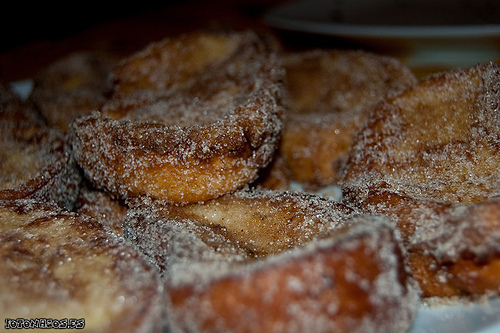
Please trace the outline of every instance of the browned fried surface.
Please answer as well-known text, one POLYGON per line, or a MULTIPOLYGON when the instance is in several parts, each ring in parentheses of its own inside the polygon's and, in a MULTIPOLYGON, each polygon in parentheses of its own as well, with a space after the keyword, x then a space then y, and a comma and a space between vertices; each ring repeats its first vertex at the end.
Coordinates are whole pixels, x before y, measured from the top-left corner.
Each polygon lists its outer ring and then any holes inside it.
POLYGON ((416 80, 411 71, 395 59, 365 52, 338 50, 314 50, 288 54, 284 55, 284 65, 287 72, 286 78, 291 101, 280 149, 282 154, 294 180, 313 186, 323 186, 335 184, 339 179, 339 172, 344 164, 355 133, 364 123, 371 108, 387 97, 402 91, 414 85, 416 80))
POLYGON ((355 202, 369 212, 387 214, 395 221, 402 232, 409 255, 408 261, 426 296, 446 296, 486 294, 498 292, 499 257, 498 238, 498 200, 492 199, 499 194, 498 165, 500 167, 498 114, 499 96, 499 74, 497 65, 485 64, 462 70, 440 74, 426 79, 413 89, 386 101, 376 109, 371 119, 359 134, 351 151, 343 183, 347 201, 355 202))
POLYGON ((0 152, 0 199, 14 199, 29 198, 53 201, 71 210, 78 193, 78 185, 80 181, 80 175, 76 169, 75 162, 71 155, 70 149, 63 135, 57 131, 47 127, 39 118, 33 109, 10 91, 8 87, 4 86, 0 89, 0 143, 2 148, 0 152))
POLYGON ((56 207, 30 200, 0 201, 0 263, 2 274, 0 274, 0 312, 7 318, 66 318, 85 319, 85 329, 94 332, 114 332, 118 331, 141 332, 151 332, 161 327, 161 317, 159 280, 155 269, 145 262, 144 258, 130 246, 105 232, 101 225, 86 217, 65 212, 56 207))
POLYGON ((35 142, 4 141, 0 157, 0 199, 15 199, 28 198, 51 201, 55 202, 68 209, 72 208, 78 194, 78 188, 81 177, 77 170, 66 143, 59 135, 49 133, 35 142))
POLYGON ((265 168, 260 171, 258 176, 256 180, 251 186, 270 190, 287 190, 291 188, 292 182, 290 171, 286 164, 283 156, 278 152, 277 152, 274 157, 270 164, 265 168))
POLYGON ((178 207, 145 198, 136 200, 126 222, 126 236, 165 270, 168 311, 171 328, 182 330, 211 332, 228 331, 291 331, 316 332, 347 331, 362 332, 368 330, 403 332, 408 328, 415 313, 415 294, 410 290, 400 251, 393 234, 383 218, 360 215, 347 206, 312 195, 281 192, 242 191, 206 202, 178 207))
POLYGON ((197 42, 187 46, 187 50, 198 47, 198 42, 215 39, 214 43, 209 42, 208 48, 215 53, 208 64, 192 51, 184 59, 173 53, 177 48, 178 39, 170 39, 161 44, 155 45, 124 61, 117 74, 118 82, 115 97, 103 107, 103 113, 80 119, 74 125, 74 146, 77 160, 95 186, 106 190, 121 197, 146 193, 156 197, 179 203, 193 202, 208 199, 236 189, 255 179, 258 170, 269 163, 273 155, 281 129, 281 85, 282 71, 275 57, 258 35, 249 32, 222 34, 200 33, 188 37, 197 42), (143 65, 145 83, 132 74, 138 65, 143 65), (127 89, 126 74, 136 89, 132 92, 127 89), (157 64, 161 70, 148 72, 151 62, 157 64), (196 68, 184 71, 183 65, 196 68), (172 66, 179 63, 184 64, 178 68, 172 66))
MULTIPOLYGON (((24 208, 13 215, 0 207, 0 222, 11 226, 0 232, 2 272, 0 278, 6 292, 0 292, 0 313, 7 308, 9 316, 55 316, 49 302, 65 316, 84 303, 92 304, 83 310, 89 328, 101 324, 113 331, 129 331, 147 321, 151 305, 138 294, 158 295, 149 290, 150 266, 136 262, 137 254, 123 243, 122 235, 140 247, 164 273, 169 323, 173 331, 227 331, 382 332, 407 331, 415 314, 415 293, 408 289, 408 277, 403 262, 403 256, 426 296, 448 296, 498 293, 500 268, 498 245, 498 146, 497 119, 498 98, 497 69, 492 65, 436 76, 397 97, 391 97, 415 85, 415 77, 396 60, 360 52, 316 51, 275 57, 276 45, 251 32, 214 34, 205 31, 173 37, 153 44, 120 62, 111 75, 108 61, 89 54, 64 59, 36 78, 32 100, 50 126, 66 130, 69 123, 82 114, 71 129, 73 147, 89 182, 98 189, 82 186, 75 209, 78 215, 53 208, 24 208), (293 189, 297 181, 307 190, 319 190, 338 181, 356 132, 369 119, 351 154, 344 185, 348 205, 305 194, 233 191, 249 183, 259 188, 293 189), (282 59, 285 63, 291 103, 283 119, 282 59), (402 255, 397 237, 381 213, 387 215, 400 230, 405 248, 402 255), (9 308, 19 295, 30 307, 9 308), (23 219, 20 215, 36 215, 25 225, 9 229, 23 219), (133 313, 139 306, 145 311, 138 317, 133 313), (131 211, 123 204, 129 200, 134 205, 131 211), (282 119, 287 122, 281 140, 282 119), (128 211, 126 230, 121 225, 128 211), (135 197, 144 193, 157 198, 135 197), (370 113, 381 101, 383 106, 370 113)), ((27 104, 19 103, 10 92, 0 91, 0 126, 5 153, 0 151, 1 180, 0 199, 10 200, 5 206, 20 205, 19 197, 35 198, 34 207, 49 199, 71 209, 77 193, 64 187, 72 183, 53 179, 50 186, 43 182, 62 170, 51 168, 72 165, 64 136, 47 134, 47 127, 27 104)), ((192 23, 201 21, 194 9, 186 8, 192 23)), ((140 37, 141 45, 162 35, 140 37)), ((236 4, 255 12, 257 4, 236 4)))
MULTIPOLYGON (((163 234, 168 235, 168 231, 162 232, 161 228, 170 228, 170 221, 176 221, 180 229, 189 227, 205 230, 206 236, 196 236, 209 244, 215 249, 208 250, 218 252, 219 244, 210 242, 210 238, 223 238, 222 243, 226 242, 237 248, 236 252, 243 253, 249 259, 262 257, 296 247, 312 240, 331 229, 342 229, 345 218, 357 213, 352 208, 326 199, 308 194, 264 191, 239 191, 207 202, 182 206, 173 206, 150 201, 146 199, 139 200, 132 205, 140 207, 133 211, 140 214, 145 213, 140 209, 153 210, 151 214, 155 214, 157 218, 166 221, 162 223, 151 223, 156 218, 148 217, 149 223, 142 222, 137 226, 145 230, 130 229, 128 236, 141 239, 141 244, 148 244, 152 247, 151 252, 153 256, 164 248, 156 249, 158 245, 162 243, 163 234), (150 243, 150 234, 161 236, 150 243)), ((164 261, 175 260, 176 254, 165 254, 164 261)), ((164 250, 177 250, 170 247, 164 250)), ((135 219, 130 220, 135 223, 135 219)))
POLYGON ((196 81, 207 73, 221 72, 227 75, 235 74, 235 71, 243 70, 242 66, 254 66, 261 67, 258 57, 264 52, 275 51, 279 48, 277 42, 265 36, 257 36, 256 32, 244 31, 232 33, 197 31, 189 34, 184 34, 158 42, 149 44, 146 48, 134 54, 121 62, 114 71, 117 80, 115 91, 120 94, 127 94, 141 90, 160 92, 190 85, 190 81, 196 81), (228 69, 228 65, 234 68, 228 69))
POLYGON ((498 292, 500 286, 498 277, 500 273, 499 265, 500 255, 500 231, 499 227, 500 215, 500 201, 494 198, 468 205, 462 204, 441 203, 432 201, 420 201, 404 196, 388 192, 374 193, 375 191, 361 205, 370 212, 386 214, 396 222, 403 235, 405 246, 408 250, 408 261, 415 278, 419 283, 425 296, 464 296, 490 294, 498 292))
POLYGON ((467 203, 476 202, 499 193, 500 181, 499 177, 500 155, 498 108, 499 98, 499 76, 498 65, 493 64, 477 65, 468 69, 445 73, 428 78, 413 89, 387 101, 377 108, 366 126, 356 139, 344 178, 345 186, 365 194, 367 189, 380 187, 406 194, 417 199, 428 199, 444 202, 458 202, 467 203))
POLYGON ((0 140, 5 141, 17 140, 24 141, 29 141, 37 138, 36 137, 45 133, 46 127, 44 123, 37 113, 26 103, 21 100, 11 89, 8 85, 0 83, 0 140))
POLYGON ((113 85, 112 71, 116 60, 105 54, 96 52, 75 52, 56 61, 45 69, 35 77, 33 89, 30 95, 30 99, 41 113, 49 124, 66 132, 71 122, 78 117, 89 114, 93 111, 100 109, 111 93, 113 85))
POLYGON ((87 215, 106 226, 116 235, 123 236, 123 225, 128 208, 128 206, 121 200, 112 198, 108 193, 92 188, 90 184, 84 182, 80 189, 79 195, 75 205, 74 211, 78 213, 87 215))

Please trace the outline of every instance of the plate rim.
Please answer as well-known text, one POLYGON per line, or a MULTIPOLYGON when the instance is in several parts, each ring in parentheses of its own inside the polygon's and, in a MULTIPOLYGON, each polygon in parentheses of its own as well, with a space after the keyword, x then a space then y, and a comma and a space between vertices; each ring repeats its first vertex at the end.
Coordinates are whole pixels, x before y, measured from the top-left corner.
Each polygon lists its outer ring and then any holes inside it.
POLYGON ((500 24, 485 24, 445 25, 398 25, 366 24, 338 23, 321 19, 314 19, 293 15, 305 7, 323 2, 314 1, 300 0, 285 3, 276 7, 269 9, 263 16, 264 22, 273 27, 282 29, 327 35, 363 38, 412 38, 417 39, 434 38, 457 38, 484 37, 500 37, 500 24))

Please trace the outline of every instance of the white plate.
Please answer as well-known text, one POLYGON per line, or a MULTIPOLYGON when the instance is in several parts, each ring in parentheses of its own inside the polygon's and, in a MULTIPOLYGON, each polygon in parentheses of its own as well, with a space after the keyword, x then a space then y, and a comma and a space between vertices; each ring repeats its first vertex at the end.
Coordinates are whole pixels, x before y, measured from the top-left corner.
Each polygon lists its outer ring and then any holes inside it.
POLYGON ((464 305, 455 305, 437 306, 431 307, 423 306, 419 309, 417 317, 412 329, 406 333, 496 333, 500 332, 500 298, 494 298, 487 301, 464 305))
POLYGON ((27 79, 25 80, 18 81, 12 82, 11 81, 10 86, 14 93, 16 93, 22 100, 26 100, 29 96, 32 90, 33 86, 33 80, 27 79))
POLYGON ((500 1, 494 0, 464 1, 448 0, 303 0, 284 4, 269 11, 264 17, 266 23, 276 28, 330 36, 350 41, 377 51, 402 56, 412 65, 435 65, 444 64, 455 67, 472 65, 479 62, 494 61, 500 59, 500 1))

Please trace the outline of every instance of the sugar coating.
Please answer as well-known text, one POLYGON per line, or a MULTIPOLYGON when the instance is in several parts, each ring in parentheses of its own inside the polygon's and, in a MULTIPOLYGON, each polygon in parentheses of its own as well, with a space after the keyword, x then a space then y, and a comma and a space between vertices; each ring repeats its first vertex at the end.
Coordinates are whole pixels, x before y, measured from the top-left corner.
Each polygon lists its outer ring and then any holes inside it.
POLYGON ((169 316, 173 330, 203 331, 202 323, 209 322, 212 330, 243 329, 252 323, 271 331, 328 331, 347 328, 361 332, 375 330, 405 331, 413 318, 417 304, 416 292, 409 288, 399 247, 393 238, 393 232, 383 217, 361 215, 357 211, 336 202, 313 195, 287 192, 245 190, 203 203, 184 206, 173 206, 144 197, 133 202, 125 224, 125 237, 135 244, 163 269, 166 285, 169 316), (362 316, 345 314, 345 304, 339 299, 344 294, 348 298, 352 297, 352 314, 367 304, 362 316), (364 296, 359 299, 346 295, 355 290, 364 296), (261 233, 252 233, 252 227, 262 227, 261 233), (359 269, 360 260, 370 267, 359 269), (230 307, 224 311, 220 306, 230 307), (347 288, 342 292, 338 288, 347 288))
POLYGON ((386 214, 392 218, 402 233, 408 253, 408 261, 426 297, 439 296, 468 296, 498 293, 498 236, 498 203, 495 197, 499 195, 500 181, 498 170, 500 165, 499 142, 500 127, 498 108, 500 97, 499 65, 491 63, 477 65, 470 68, 438 74, 425 79, 414 88, 387 100, 374 110, 369 121, 359 133, 352 148, 342 183, 345 201, 355 203, 367 212, 386 214))
POLYGON ((424 231, 432 238, 457 232, 458 225, 476 223, 467 215, 481 211, 467 205, 498 195, 499 180, 498 167, 500 160, 498 152, 498 105, 500 84, 497 65, 489 64, 476 66, 465 70, 437 75, 425 80, 416 88, 385 103, 375 111, 373 117, 359 135, 350 156, 350 161, 344 177, 344 190, 347 194, 347 200, 354 198, 361 200, 380 191, 392 192, 371 208, 371 212, 387 210, 391 213, 390 202, 399 196, 406 198, 395 203, 398 208, 411 207, 399 217, 393 212, 392 217, 397 220, 409 219, 412 226, 408 233, 418 232, 418 238, 425 238, 424 231))
POLYGON ((343 181, 344 186, 357 192, 362 197, 366 195, 370 188, 382 187, 418 199, 429 199, 441 202, 453 202, 472 203, 499 194, 500 179, 497 170, 500 165, 499 140, 498 102, 500 98, 500 84, 498 66, 494 64, 483 64, 464 70, 459 70, 430 77, 411 90, 386 101, 373 112, 368 123, 356 138, 350 154, 343 181))
POLYGON ((126 204, 121 200, 113 199, 110 195, 103 191, 96 190, 86 183, 84 182, 80 189, 78 198, 73 209, 76 213, 88 215, 99 222, 110 228, 111 232, 118 236, 123 236, 123 224, 128 208, 126 204))
POLYGON ((415 85, 416 81, 415 77, 407 67, 397 59, 363 51, 343 50, 314 50, 302 52, 293 52, 284 55, 284 65, 287 70, 287 82, 291 98, 290 113, 295 114, 322 114, 337 113, 346 115, 346 113, 353 114, 364 112, 367 108, 375 105, 387 97, 395 95, 415 85))
POLYGON ((0 276, 1 283, 0 310, 7 318, 85 318, 85 328, 101 332, 124 330, 136 332, 152 332, 162 326, 160 301, 161 287, 156 270, 132 247, 109 233, 99 224, 91 219, 67 212, 56 206, 26 199, 15 201, 0 201, 1 224, 0 229, 0 263, 3 272, 0 276))
MULTIPOLYGON (((127 75, 118 83, 115 97, 103 107, 102 111, 77 120, 73 125, 73 146, 77 160, 94 186, 103 189, 118 197, 125 198, 132 195, 145 194, 182 203, 205 200, 236 189, 255 179, 259 170, 269 163, 274 153, 281 132, 283 107, 282 94, 282 83, 283 71, 275 54, 266 49, 262 40, 252 33, 222 35, 216 44, 221 43, 227 50, 213 59, 213 63, 194 62, 195 70, 170 67, 168 63, 182 61, 169 53, 175 40, 160 47, 162 56, 158 66, 165 69, 165 76, 150 78, 150 72, 135 72, 137 63, 145 66, 156 59, 154 46, 146 50, 144 60, 140 52, 121 68, 127 75), (169 71, 173 71, 172 75, 189 75, 179 84, 170 82, 169 71), (124 83, 124 78, 135 83, 135 90, 131 90, 132 83, 124 83), (131 78, 129 70, 139 76, 131 78)), ((196 43, 212 35, 193 36, 196 43)), ((187 64, 194 59, 186 59, 187 64)))
POLYGON ((113 78, 112 71, 116 60, 109 56, 99 52, 83 51, 78 51, 59 59, 40 72, 34 79, 33 86, 29 99, 40 112, 48 124, 66 132, 71 122, 78 117, 86 115, 99 108, 106 102, 113 88, 113 78))
MULTIPOLYGON (((308 194, 294 194, 286 192, 279 194, 257 191, 244 190, 208 202, 179 207, 152 202, 146 197, 134 202, 125 222, 126 238, 132 238, 165 269, 180 259, 184 264, 194 262, 226 261, 229 254, 230 262, 252 260, 289 249, 314 239, 317 235, 334 227, 341 228, 345 214, 355 214, 351 208, 308 194), (190 239, 190 245, 184 245, 186 239, 190 239), (184 244, 179 247, 172 244, 184 244)), ((203 276, 203 270, 199 270, 203 276)))
POLYGON ((0 143, 2 147, 0 154, 0 199, 15 199, 30 198, 54 202, 70 210, 76 199, 81 178, 65 136, 57 130, 47 127, 28 103, 22 101, 6 87, 0 85, 0 143))
POLYGON ((320 187, 336 184, 339 179, 339 172, 342 168, 356 132, 364 124, 371 109, 386 98, 401 92, 415 85, 416 80, 411 71, 396 59, 365 52, 346 50, 313 50, 284 54, 284 63, 290 100, 284 132, 280 147, 280 151, 290 169, 292 179, 313 186, 320 187))
POLYGON ((456 261, 465 255, 472 255, 478 258, 487 258, 493 254, 500 252, 500 231, 499 227, 500 219, 500 202, 497 197, 477 203, 468 205, 458 204, 447 207, 444 211, 434 215, 434 217, 425 220, 418 224, 415 232, 410 239, 410 246, 416 248, 422 245, 431 249, 433 255, 442 261, 456 261))

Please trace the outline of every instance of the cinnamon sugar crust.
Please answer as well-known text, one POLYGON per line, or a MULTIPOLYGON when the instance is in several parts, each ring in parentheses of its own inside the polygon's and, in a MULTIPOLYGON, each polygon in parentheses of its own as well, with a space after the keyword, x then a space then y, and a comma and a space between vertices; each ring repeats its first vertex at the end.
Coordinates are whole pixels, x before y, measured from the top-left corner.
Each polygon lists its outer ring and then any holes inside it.
POLYGON ((312 50, 285 54, 283 58, 290 101, 280 151, 290 171, 292 179, 310 187, 317 188, 337 184, 349 150, 358 129, 363 126, 372 108, 386 98, 401 92, 416 84, 416 80, 412 72, 403 64, 396 59, 366 52, 346 50, 312 50))
POLYGON ((240 188, 257 177, 258 171, 269 163, 275 151, 282 127, 283 99, 282 81, 283 71, 276 56, 258 35, 250 32, 215 34, 205 33, 178 37, 153 46, 124 61, 117 71, 116 91, 114 97, 104 105, 102 111, 77 120, 73 125, 73 144, 76 158, 93 185, 121 198, 144 194, 181 204, 210 199, 240 188), (184 58, 173 52, 180 41, 186 39, 195 44, 186 46, 188 50, 205 41, 215 39, 207 45, 215 54, 208 63, 204 60, 200 62, 194 53, 184 58), (189 69, 171 67, 179 62, 184 62, 189 69), (143 77, 135 77, 138 64, 143 77), (154 73, 148 71, 152 62, 156 64, 154 73), (136 90, 129 91, 132 84, 136 90))
POLYGON ((64 135, 58 131, 47 126, 30 106, 13 93, 7 86, 0 86, 0 143, 2 147, 0 154, 0 200, 11 200, 28 198, 54 202, 68 209, 72 208, 78 194, 78 189, 81 176, 77 169, 71 150, 64 135))
POLYGON ((82 215, 72 214, 55 206, 31 200, 18 200, 0 201, 0 263, 2 274, 0 274, 0 312, 7 318, 83 318, 85 322, 85 329, 94 332, 113 332, 125 330, 129 332, 160 332, 163 327, 160 280, 154 267, 148 264, 144 257, 129 245, 113 236, 100 224, 82 215))
POLYGON ((369 189, 382 188, 404 194, 416 199, 429 199, 441 202, 455 202, 468 203, 477 202, 499 194, 500 178, 498 171, 500 164, 499 124, 498 103, 500 96, 499 66, 492 63, 479 65, 467 69, 444 73, 430 77, 414 88, 381 104, 373 113, 368 123, 355 139, 343 179, 346 189, 358 191, 358 196, 364 197, 369 189))
POLYGON ((392 229, 383 217, 363 215, 349 207, 314 195, 284 192, 244 190, 202 203, 180 206, 175 206, 147 198, 136 199, 126 221, 126 237, 143 251, 164 271, 169 325, 173 330, 198 332, 239 331, 255 330, 272 332, 285 331, 309 332, 350 331, 358 332, 375 331, 405 332, 411 324, 417 307, 417 294, 411 286, 403 261, 402 253, 392 229))
POLYGON ((66 133, 72 121, 78 117, 87 115, 100 108, 109 98, 113 88, 113 69, 117 60, 109 55, 97 52, 79 51, 68 55, 56 61, 40 72, 34 79, 33 88, 29 96, 29 100, 40 113, 48 124, 66 133))
POLYGON ((412 89, 386 101, 374 110, 372 117, 358 135, 352 148, 343 181, 345 201, 354 203, 366 212, 387 214, 397 225, 402 233, 405 245, 408 250, 408 262, 426 297, 453 297, 457 296, 474 297, 497 294, 500 287, 498 283, 500 274, 498 239, 499 207, 498 203, 500 154, 498 113, 500 80, 499 65, 490 63, 430 76, 412 89))

